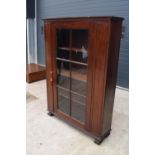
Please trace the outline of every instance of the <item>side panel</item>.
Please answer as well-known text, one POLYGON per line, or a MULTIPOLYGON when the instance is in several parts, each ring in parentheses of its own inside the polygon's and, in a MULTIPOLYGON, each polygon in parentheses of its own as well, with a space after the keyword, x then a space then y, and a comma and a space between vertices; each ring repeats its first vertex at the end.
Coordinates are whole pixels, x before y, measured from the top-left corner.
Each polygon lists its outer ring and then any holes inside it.
POLYGON ((109 54, 108 65, 107 76, 105 98, 104 102, 103 115, 103 127, 102 132, 103 134, 107 132, 109 130, 111 130, 112 115, 113 111, 113 106, 114 102, 115 92, 117 77, 118 64, 119 56, 120 45, 121 33, 121 27, 122 22, 120 21, 111 21, 111 32, 109 54))
POLYGON ((94 82, 93 93, 92 117, 92 123, 91 132, 92 132, 97 136, 101 136, 102 122, 102 118, 101 120, 103 109, 103 101, 105 92, 106 76, 107 68, 108 50, 109 40, 110 28, 109 21, 104 21, 100 22, 96 22, 96 46, 95 46, 96 48, 94 52, 95 62, 94 82))

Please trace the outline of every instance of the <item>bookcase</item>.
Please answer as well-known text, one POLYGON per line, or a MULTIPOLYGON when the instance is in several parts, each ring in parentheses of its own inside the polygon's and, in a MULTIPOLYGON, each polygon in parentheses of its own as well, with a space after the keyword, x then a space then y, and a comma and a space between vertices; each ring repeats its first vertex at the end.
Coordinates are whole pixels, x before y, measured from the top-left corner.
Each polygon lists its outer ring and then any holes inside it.
POLYGON ((119 49, 120 45, 122 24, 123 18, 119 17, 81 17, 77 18, 66 18, 44 19, 44 34, 45 40, 46 62, 47 91, 49 115, 58 117, 76 127, 90 136, 94 137, 95 143, 100 144, 104 138, 110 134, 111 129, 112 115, 116 84, 119 53, 119 49))

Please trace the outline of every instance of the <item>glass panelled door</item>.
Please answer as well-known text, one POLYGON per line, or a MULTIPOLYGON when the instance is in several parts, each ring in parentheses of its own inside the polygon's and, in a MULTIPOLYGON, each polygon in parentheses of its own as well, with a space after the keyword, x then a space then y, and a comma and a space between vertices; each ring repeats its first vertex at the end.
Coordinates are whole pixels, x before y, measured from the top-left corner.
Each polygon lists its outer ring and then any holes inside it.
POLYGON ((83 123, 85 122, 86 100, 86 93, 87 75, 87 71, 88 61, 87 63, 89 53, 88 50, 88 30, 86 29, 57 29, 56 33, 57 37, 56 63, 57 67, 57 82, 56 86, 57 94, 57 104, 58 110, 83 123))

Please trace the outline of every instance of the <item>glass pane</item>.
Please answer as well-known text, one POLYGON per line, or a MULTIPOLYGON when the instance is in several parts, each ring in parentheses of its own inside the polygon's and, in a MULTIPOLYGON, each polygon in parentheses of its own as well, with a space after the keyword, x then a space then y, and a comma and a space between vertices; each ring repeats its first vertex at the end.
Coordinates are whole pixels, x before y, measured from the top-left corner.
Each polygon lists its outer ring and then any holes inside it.
POLYGON ((82 95, 85 96, 86 96, 86 89, 87 73, 87 66, 86 66, 75 64, 72 63, 71 66, 71 89, 72 91, 82 95))
POLYGON ((57 87, 58 101, 58 106, 59 110, 60 110, 65 113, 69 115, 70 113, 70 95, 69 91, 66 91, 61 88, 57 87))
POLYGON ((82 29, 78 30, 80 29, 75 29, 73 30, 72 31, 72 48, 80 48, 81 50, 82 46, 85 47, 86 50, 88 46, 88 30, 82 29))
POLYGON ((87 45, 88 43, 88 30, 72 30, 72 50, 71 59, 75 61, 86 63, 87 63, 88 53, 87 45))
POLYGON ((80 49, 78 51, 78 49, 74 51, 71 52, 71 59, 74 61, 81 62, 87 64, 88 53, 86 49, 82 48, 80 49))
POLYGON ((70 30, 68 29, 58 29, 57 32, 57 56, 58 58, 67 59, 67 60, 70 59, 69 44, 69 40, 70 30))
POLYGON ((59 58, 69 60, 70 58, 70 52, 67 50, 61 49, 63 48, 58 48, 57 51, 57 58, 59 58))
POLYGON ((70 53, 68 49, 69 49, 70 34, 70 30, 68 29, 57 29, 57 50, 56 54, 57 64, 57 86, 58 102, 58 106, 59 110, 60 110, 65 113, 69 115, 70 115, 70 62, 67 61, 70 59, 70 53))
POLYGON ((58 85, 65 88, 70 89, 70 63, 69 62, 65 62, 60 60, 57 60, 57 85, 58 85))
POLYGON ((57 29, 57 47, 69 47, 69 36, 70 30, 68 29, 57 29))
POLYGON ((86 100, 85 102, 85 97, 79 96, 80 95, 76 95, 72 93, 71 94, 71 116, 78 120, 78 121, 83 122, 85 121, 85 104, 86 100))
POLYGON ((87 72, 88 46, 88 30, 66 29, 57 29, 57 49, 56 53, 57 65, 57 84, 58 104, 58 108, 63 112, 69 115, 79 121, 84 123, 85 121, 86 94, 87 72))
POLYGON ((63 61, 57 60, 57 86, 58 102, 58 106, 59 110, 60 110, 65 113, 69 115, 70 113, 70 66, 69 62, 65 62, 63 61))

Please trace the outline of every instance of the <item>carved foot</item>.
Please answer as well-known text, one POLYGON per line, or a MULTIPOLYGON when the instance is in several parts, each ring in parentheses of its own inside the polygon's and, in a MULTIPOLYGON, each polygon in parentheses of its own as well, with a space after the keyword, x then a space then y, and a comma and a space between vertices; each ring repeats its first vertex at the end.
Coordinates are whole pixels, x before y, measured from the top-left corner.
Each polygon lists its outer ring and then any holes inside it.
POLYGON ((95 139, 94 142, 95 143, 99 145, 101 144, 102 140, 101 139, 99 140, 100 139, 95 139))
POLYGON ((110 131, 112 130, 109 130, 108 132, 104 134, 102 138, 95 138, 94 143, 98 144, 99 146, 101 144, 104 139, 110 135, 110 131))
POLYGON ((55 115, 51 112, 48 112, 49 117, 50 116, 54 116, 55 115))

